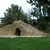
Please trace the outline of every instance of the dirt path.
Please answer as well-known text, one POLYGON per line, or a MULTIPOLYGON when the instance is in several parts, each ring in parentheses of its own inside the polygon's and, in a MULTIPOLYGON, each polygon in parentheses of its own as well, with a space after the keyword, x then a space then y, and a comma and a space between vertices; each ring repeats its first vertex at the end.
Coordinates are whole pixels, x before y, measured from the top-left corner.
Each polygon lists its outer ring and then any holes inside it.
POLYGON ((0 36, 0 38, 11 38, 22 37, 45 37, 43 36, 0 36))

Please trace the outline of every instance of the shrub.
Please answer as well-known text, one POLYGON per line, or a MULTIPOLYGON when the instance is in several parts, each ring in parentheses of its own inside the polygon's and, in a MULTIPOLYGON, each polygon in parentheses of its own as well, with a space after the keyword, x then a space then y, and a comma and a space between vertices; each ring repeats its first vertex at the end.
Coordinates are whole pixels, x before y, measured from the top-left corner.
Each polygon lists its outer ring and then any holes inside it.
POLYGON ((40 21, 37 26, 38 28, 38 29, 42 30, 46 30, 47 26, 47 22, 45 21, 40 21))

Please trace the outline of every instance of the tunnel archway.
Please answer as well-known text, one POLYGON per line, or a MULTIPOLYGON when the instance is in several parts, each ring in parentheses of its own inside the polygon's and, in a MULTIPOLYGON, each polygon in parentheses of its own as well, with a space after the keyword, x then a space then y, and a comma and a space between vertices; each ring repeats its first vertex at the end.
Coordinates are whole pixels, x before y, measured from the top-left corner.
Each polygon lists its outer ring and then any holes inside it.
POLYGON ((21 30, 18 28, 16 28, 15 33, 15 35, 20 36, 21 30))
POLYGON ((36 25, 36 21, 35 22, 34 20, 33 25, 36 25))

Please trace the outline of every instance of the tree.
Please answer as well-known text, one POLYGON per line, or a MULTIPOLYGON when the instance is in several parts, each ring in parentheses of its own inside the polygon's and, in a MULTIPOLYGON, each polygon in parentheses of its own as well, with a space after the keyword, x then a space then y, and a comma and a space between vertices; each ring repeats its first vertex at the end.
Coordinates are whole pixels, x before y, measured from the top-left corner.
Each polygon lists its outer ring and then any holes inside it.
POLYGON ((10 24, 12 24, 14 21, 21 20, 27 23, 28 23, 27 20, 28 17, 27 16, 23 11, 24 10, 20 9, 22 8, 16 5, 12 4, 11 7, 11 8, 6 9, 6 12, 4 14, 5 17, 1 18, 1 23, 3 23, 3 26, 10 24))
MULTIPOLYGON (((35 7, 33 7, 33 11, 31 13, 33 16, 37 17, 38 20, 38 23, 39 25, 38 26, 40 25, 43 26, 44 25, 45 26, 45 24, 47 25, 48 22, 50 21, 50 10, 49 10, 50 9, 50 1, 49 0, 30 0, 30 1, 27 1, 29 4, 31 4, 31 7, 32 5, 35 5, 35 7), (44 23, 46 23, 44 24, 44 23), (43 22, 42 21, 43 21, 43 22), (45 22, 44 21, 45 21, 45 22), (44 22, 44 23, 43 22, 44 22), (40 23, 40 24, 39 24, 40 23), (42 24, 43 24, 43 25, 42 24)), ((46 27, 47 27, 47 26, 46 27)))
MULTIPOLYGON (((50 1, 48 0, 29 0, 31 1, 26 1, 30 4, 32 5, 30 6, 35 5, 34 9, 35 8, 37 10, 39 10, 39 15, 40 17, 44 15, 44 17, 49 16, 50 12, 50 11, 48 11, 50 8, 50 1), (43 7, 43 8, 42 9, 42 7, 43 7), (42 12, 43 12, 43 13, 42 14, 42 12), (46 16, 46 14, 47 14, 47 15, 46 16)), ((37 11, 36 10, 36 12, 37 12, 37 11)))

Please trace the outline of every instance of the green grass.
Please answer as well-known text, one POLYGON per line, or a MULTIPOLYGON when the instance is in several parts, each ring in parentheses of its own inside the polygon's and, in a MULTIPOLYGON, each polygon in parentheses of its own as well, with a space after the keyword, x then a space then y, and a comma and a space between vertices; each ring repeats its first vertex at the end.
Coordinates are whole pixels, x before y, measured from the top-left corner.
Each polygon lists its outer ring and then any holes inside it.
POLYGON ((16 38, 0 38, 0 50, 50 50, 50 38, 48 37, 37 37, 39 38, 35 37, 34 38, 32 37, 33 38, 29 37, 31 38, 25 37, 20 37, 22 38, 18 37, 16 38))

